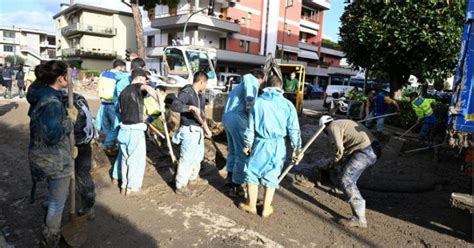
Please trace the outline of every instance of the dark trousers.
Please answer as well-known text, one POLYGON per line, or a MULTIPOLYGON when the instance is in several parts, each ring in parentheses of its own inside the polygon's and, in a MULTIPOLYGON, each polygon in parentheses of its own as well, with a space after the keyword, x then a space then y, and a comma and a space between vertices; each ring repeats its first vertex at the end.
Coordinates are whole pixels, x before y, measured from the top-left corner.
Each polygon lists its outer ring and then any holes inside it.
POLYGON ((76 185, 76 189, 81 198, 82 206, 85 209, 92 208, 95 203, 95 186, 92 177, 90 173, 92 162, 92 149, 90 143, 85 145, 78 145, 78 155, 75 161, 75 169, 76 185))

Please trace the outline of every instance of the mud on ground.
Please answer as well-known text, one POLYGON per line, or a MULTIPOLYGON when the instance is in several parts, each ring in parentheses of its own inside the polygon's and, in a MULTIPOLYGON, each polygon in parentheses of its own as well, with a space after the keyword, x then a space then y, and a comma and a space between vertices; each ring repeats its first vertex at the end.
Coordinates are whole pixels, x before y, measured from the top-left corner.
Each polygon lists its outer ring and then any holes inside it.
MULTIPOLYGON (((274 200, 275 214, 268 219, 244 213, 236 207, 238 200, 227 197, 224 184, 225 170, 219 171, 213 165, 212 150, 207 152, 208 158, 201 169, 201 176, 209 180, 209 186, 195 188, 196 195, 190 199, 176 196, 168 184, 172 179, 170 159, 157 148, 149 144, 149 162, 146 173, 144 186, 145 196, 127 197, 119 194, 118 188, 110 183, 108 172, 110 161, 102 156, 97 162, 98 168, 94 173, 97 193, 96 219, 88 223, 88 240, 84 247, 244 247, 248 246, 267 247, 345 247, 355 246, 408 247, 434 246, 443 247, 472 247, 472 216, 467 212, 449 207, 449 196, 452 191, 470 192, 473 183, 458 171, 459 159, 446 154, 440 163, 433 161, 431 153, 424 153, 402 158, 402 162, 391 165, 396 175, 380 173, 383 177, 364 180, 362 193, 367 201, 369 227, 365 230, 344 228, 335 223, 334 219, 349 216, 351 211, 348 204, 338 195, 332 194, 328 186, 315 187, 310 174, 308 184, 303 186, 294 184, 292 174, 283 183, 274 200), (389 184, 397 184, 399 180, 414 181, 423 181, 426 173, 440 177, 432 186, 413 192, 382 192, 370 187, 374 181, 385 181, 392 178, 389 184)), ((45 183, 39 185, 36 203, 29 204, 29 192, 31 185, 27 156, 29 135, 27 111, 28 105, 24 100, 0 101, 0 227, 9 244, 19 247, 38 247, 42 220, 45 212, 41 205, 47 198, 45 183)), ((311 148, 301 165, 311 168, 311 164, 328 153, 327 139, 323 135, 311 148)), ((303 128, 303 138, 307 141, 317 123, 316 117, 302 117, 300 121, 303 128)), ((219 147, 225 148, 225 142, 218 139, 219 147)), ((91 100, 92 105, 97 109, 97 100, 91 100)), ((65 213, 64 222, 68 219, 65 213)))

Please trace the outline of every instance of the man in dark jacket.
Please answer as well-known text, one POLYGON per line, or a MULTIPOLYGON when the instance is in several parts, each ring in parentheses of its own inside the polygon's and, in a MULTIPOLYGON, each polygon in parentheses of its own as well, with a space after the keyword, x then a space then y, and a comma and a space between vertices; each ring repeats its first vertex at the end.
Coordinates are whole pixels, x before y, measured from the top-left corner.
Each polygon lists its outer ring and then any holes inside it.
POLYGON ((172 102, 171 110, 175 112, 179 112, 181 116, 181 125, 173 138, 173 143, 180 145, 180 155, 176 178, 176 192, 185 196, 191 196, 192 192, 187 187, 188 183, 193 184, 206 184, 208 181, 199 178, 200 165, 204 157, 204 131, 207 138, 212 136, 212 135, 206 123, 204 114, 205 102, 203 94, 207 86, 208 77, 206 73, 202 71, 198 71, 194 75, 193 85, 187 85, 179 92, 178 97, 172 102))
POLYGON ((23 64, 20 64, 20 66, 17 73, 15 78, 16 80, 19 93, 19 97, 22 98, 24 97, 26 87, 25 86, 25 73, 23 70, 23 64))
POLYGON ((13 68, 11 67, 10 63, 7 63, 6 67, 4 67, 2 71, 2 75, 4 82, 5 91, 4 96, 5 99, 12 99, 12 82, 14 74, 13 68))

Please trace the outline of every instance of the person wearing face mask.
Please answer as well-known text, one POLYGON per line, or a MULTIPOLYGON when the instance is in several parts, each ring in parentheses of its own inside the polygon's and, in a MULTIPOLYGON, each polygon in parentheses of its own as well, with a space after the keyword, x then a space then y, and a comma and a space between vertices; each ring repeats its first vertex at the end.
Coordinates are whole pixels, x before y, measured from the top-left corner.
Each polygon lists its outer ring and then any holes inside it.
POLYGON ((180 155, 176 177, 175 192, 184 196, 188 197, 192 195, 192 191, 188 188, 188 184, 195 185, 200 185, 207 184, 207 181, 199 177, 199 173, 201 166, 201 162, 204 157, 204 135, 211 138, 212 134, 207 125, 204 113, 205 99, 203 94, 207 86, 208 78, 207 74, 203 71, 199 71, 194 74, 193 85, 187 85, 179 92, 178 96, 173 102, 171 106, 172 111, 180 113, 181 119, 179 128, 173 138, 173 143, 180 145, 180 155))
POLYGON ((144 108, 144 98, 147 92, 152 98, 157 99, 156 93, 154 89, 146 84, 147 75, 143 69, 137 68, 132 71, 131 76, 131 84, 125 87, 119 97, 119 110, 121 117, 120 127, 117 139, 120 149, 120 160, 121 176, 122 180, 121 185, 121 193, 128 196, 140 193, 146 166, 146 144, 145 133, 147 126, 144 122, 143 114, 144 108))
POLYGON ((69 133, 73 131, 78 112, 73 106, 66 108, 62 102, 62 96, 61 89, 67 88, 67 65, 61 61, 53 60, 44 64, 38 65, 35 69, 36 79, 31 86, 27 94, 27 99, 30 104, 28 114, 30 118, 30 126, 29 161, 32 178, 34 184, 39 181, 46 180, 48 184, 48 208, 43 231, 43 245, 47 247, 57 247, 61 236, 60 234, 61 220, 65 202, 67 198, 70 180, 74 170, 72 166, 74 155, 70 146, 69 133))

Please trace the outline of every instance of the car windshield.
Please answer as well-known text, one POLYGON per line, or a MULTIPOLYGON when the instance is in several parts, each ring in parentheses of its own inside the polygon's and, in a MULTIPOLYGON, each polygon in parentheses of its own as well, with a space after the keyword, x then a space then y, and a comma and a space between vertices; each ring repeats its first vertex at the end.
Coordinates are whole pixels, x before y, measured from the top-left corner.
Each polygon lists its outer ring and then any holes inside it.
POLYGON ((180 49, 174 48, 170 48, 165 50, 166 60, 169 67, 169 74, 172 75, 176 75, 186 79, 189 77, 189 70, 186 64, 183 53, 180 49))
POLYGON ((187 50, 186 52, 186 56, 190 64, 191 69, 193 73, 194 73, 200 70, 207 72, 209 71, 211 67, 209 63, 209 59, 207 53, 202 51, 194 50, 187 50))

